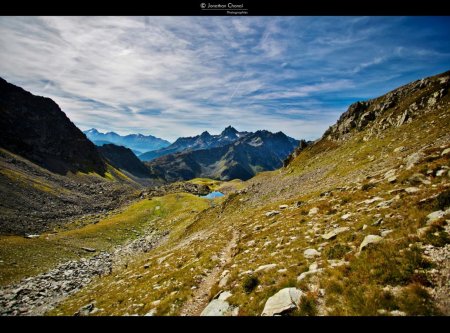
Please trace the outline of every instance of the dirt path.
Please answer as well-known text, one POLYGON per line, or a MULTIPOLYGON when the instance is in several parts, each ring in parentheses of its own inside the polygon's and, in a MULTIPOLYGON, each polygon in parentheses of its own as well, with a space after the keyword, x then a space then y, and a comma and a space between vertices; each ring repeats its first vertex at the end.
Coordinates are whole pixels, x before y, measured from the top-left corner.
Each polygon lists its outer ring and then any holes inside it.
POLYGON ((180 312, 180 316, 199 316, 208 303, 209 294, 211 289, 214 285, 219 279, 221 273, 226 265, 231 262, 233 255, 234 250, 236 249, 239 238, 239 232, 234 229, 232 239, 222 250, 219 254, 220 262, 211 272, 200 284, 194 292, 194 294, 192 298, 186 302, 180 312))

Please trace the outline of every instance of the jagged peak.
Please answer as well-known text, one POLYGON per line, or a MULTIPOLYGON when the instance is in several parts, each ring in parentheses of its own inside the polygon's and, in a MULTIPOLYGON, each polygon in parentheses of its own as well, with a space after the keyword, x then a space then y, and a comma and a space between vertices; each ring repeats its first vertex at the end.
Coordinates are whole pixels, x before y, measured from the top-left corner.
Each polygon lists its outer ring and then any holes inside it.
POLYGON ((205 137, 209 137, 212 135, 207 131, 205 131, 201 133, 200 137, 204 138, 205 137))
POLYGON ((232 134, 234 135, 239 132, 235 129, 235 128, 230 125, 228 126, 222 131, 221 135, 228 135, 232 134))

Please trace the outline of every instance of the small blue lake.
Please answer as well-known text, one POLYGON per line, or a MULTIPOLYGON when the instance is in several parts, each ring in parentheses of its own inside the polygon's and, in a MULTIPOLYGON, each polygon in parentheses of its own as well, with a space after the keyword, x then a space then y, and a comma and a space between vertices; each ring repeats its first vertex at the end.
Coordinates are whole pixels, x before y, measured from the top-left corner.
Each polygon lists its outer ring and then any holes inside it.
POLYGON ((223 197, 224 195, 223 193, 216 191, 214 191, 205 196, 201 196, 202 198, 211 199, 217 198, 219 197, 223 197))

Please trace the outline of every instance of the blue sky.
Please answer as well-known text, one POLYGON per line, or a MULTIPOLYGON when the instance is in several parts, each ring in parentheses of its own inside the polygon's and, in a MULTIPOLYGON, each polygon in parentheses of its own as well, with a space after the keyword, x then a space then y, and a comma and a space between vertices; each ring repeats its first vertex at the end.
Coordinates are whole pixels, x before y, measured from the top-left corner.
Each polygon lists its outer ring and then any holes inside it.
POLYGON ((214 134, 231 124, 239 130, 253 131, 260 129, 283 132, 295 138, 317 139, 345 111, 350 103, 379 96, 403 84, 450 69, 450 17, 0 17, 0 74, 4 79, 33 93, 53 98, 74 123, 83 130, 93 127, 103 131, 115 131, 121 134, 134 133, 150 134, 173 141, 178 137, 195 135, 207 130, 214 134))

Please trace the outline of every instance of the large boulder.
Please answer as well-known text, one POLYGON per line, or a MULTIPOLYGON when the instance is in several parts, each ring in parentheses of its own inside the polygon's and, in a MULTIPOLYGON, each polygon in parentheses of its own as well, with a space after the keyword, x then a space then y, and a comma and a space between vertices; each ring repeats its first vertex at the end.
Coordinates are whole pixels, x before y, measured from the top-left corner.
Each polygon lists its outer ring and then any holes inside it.
POLYGON ((263 309, 262 316, 271 316, 284 314, 293 310, 297 308, 300 304, 301 299, 303 292, 296 288, 284 288, 268 299, 263 309))
POLYGON ((231 306, 228 302, 222 299, 215 299, 210 302, 202 312, 199 316, 237 316, 239 309, 238 307, 231 306))
POLYGON ((374 244, 380 242, 383 238, 377 235, 370 235, 366 236, 361 244, 360 243, 359 252, 360 252, 367 248, 370 244, 374 244))
POLYGON ((326 240, 330 240, 336 238, 337 235, 339 234, 347 231, 350 230, 349 227, 339 227, 326 234, 322 235, 322 238, 326 240))
POLYGON ((315 257, 320 256, 320 252, 317 251, 317 250, 310 248, 311 249, 306 249, 303 254, 305 258, 310 259, 315 257))

